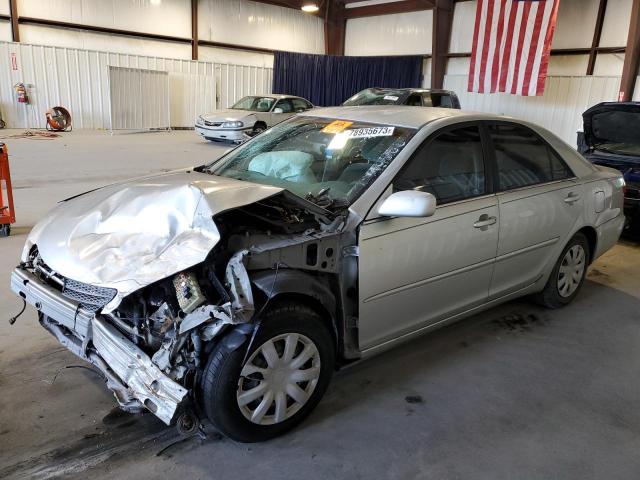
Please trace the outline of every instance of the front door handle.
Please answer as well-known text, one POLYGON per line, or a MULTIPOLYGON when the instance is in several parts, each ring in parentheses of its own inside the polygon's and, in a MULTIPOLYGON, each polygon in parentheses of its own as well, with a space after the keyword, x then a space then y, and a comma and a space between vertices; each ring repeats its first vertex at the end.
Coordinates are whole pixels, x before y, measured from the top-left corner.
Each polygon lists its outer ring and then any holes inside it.
POLYGON ((579 194, 576 194, 572 192, 570 192, 564 200, 565 203, 572 204, 576 202, 581 198, 579 194))
POLYGON ((473 224, 474 228, 485 230, 490 226, 496 223, 498 219, 494 216, 490 216, 486 214, 482 214, 477 221, 473 224))

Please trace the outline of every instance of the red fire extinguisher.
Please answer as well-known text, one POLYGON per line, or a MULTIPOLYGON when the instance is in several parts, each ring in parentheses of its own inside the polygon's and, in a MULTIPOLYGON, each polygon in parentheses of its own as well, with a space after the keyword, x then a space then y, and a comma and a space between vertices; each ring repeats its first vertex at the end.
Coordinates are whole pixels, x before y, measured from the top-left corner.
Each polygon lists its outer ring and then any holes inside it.
POLYGON ((29 101, 27 91, 25 85, 22 83, 18 83, 13 86, 15 87, 14 88, 16 93, 16 98, 18 103, 29 103, 29 101))

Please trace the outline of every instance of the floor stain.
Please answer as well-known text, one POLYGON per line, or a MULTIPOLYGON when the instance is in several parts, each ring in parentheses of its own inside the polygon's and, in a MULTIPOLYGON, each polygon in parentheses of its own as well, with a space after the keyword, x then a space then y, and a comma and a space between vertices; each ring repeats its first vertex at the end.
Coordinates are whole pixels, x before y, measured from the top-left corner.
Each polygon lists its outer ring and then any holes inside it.
POLYGON ((518 333, 523 333, 531 331, 536 325, 545 324, 547 320, 533 313, 522 313, 516 312, 498 318, 492 321, 491 324, 498 329, 518 333))
POLYGON ((410 404, 419 404, 424 403, 423 397, 419 395, 410 395, 405 397, 405 401, 410 404))

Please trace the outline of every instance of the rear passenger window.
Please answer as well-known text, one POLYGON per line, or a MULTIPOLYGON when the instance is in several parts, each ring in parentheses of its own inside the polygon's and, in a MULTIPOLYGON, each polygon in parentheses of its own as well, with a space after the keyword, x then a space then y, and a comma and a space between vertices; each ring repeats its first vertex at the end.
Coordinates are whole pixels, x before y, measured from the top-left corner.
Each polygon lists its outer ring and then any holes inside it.
POLYGON ((394 191, 407 190, 417 190, 432 193, 436 198, 438 204, 444 204, 486 194, 483 155, 479 128, 475 126, 454 129, 444 132, 431 139, 416 152, 393 182, 394 191))
POLYGON ((509 124, 498 124, 489 126, 489 130, 492 140, 496 158, 498 177, 498 189, 502 191, 534 185, 568 178, 573 175, 553 150, 532 131, 525 127, 509 124))
POLYGON ((293 107, 296 112, 301 112, 311 108, 311 107, 305 100, 297 98, 293 98, 295 99, 292 99, 293 107))

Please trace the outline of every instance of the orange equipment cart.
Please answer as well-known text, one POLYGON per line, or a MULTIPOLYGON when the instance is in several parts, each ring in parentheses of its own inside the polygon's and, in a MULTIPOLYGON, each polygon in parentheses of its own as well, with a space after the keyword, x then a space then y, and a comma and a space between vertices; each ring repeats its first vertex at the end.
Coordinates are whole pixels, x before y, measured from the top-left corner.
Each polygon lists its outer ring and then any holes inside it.
POLYGON ((11 180, 9 166, 7 147, 5 143, 0 143, 0 237, 5 236, 9 236, 12 223, 15 223, 15 213, 13 200, 11 180))

